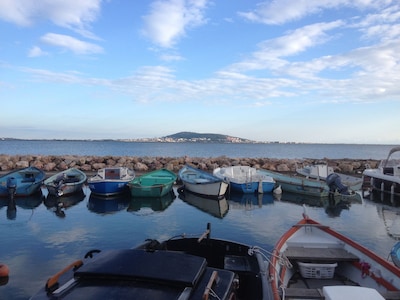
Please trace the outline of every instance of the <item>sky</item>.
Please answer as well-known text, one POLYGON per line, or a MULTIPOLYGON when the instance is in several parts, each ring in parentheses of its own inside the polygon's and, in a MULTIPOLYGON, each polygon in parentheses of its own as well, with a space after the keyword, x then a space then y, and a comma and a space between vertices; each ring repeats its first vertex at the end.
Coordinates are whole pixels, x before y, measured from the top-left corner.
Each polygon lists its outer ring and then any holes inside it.
POLYGON ((396 0, 186 0, 142 1, 120 0, 0 0, 0 136, 27 139, 132 139, 161 137, 183 131, 224 134, 258 141, 324 143, 400 144, 400 1, 396 0))

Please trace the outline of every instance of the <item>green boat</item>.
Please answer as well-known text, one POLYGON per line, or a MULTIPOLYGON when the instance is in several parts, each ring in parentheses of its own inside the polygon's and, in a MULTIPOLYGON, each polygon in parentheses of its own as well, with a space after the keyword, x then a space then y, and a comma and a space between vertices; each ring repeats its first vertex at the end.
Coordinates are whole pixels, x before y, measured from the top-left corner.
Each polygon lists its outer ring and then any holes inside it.
POLYGON ((128 183, 128 186, 133 197, 161 197, 167 194, 172 191, 173 186, 177 178, 176 174, 166 169, 160 169, 155 171, 150 172, 137 177, 128 183))

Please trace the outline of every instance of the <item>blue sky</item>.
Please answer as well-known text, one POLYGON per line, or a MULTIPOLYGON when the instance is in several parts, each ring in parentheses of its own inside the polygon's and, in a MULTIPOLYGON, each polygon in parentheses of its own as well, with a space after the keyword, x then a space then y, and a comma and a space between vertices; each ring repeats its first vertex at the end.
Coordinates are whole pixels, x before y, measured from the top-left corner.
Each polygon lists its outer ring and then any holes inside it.
POLYGON ((262 141, 336 143, 400 144, 400 0, 282 0, 268 1, 244 0, 166 0, 162 1, 94 0, 67 1, 63 0, 0 0, 0 137, 30 138, 97 139, 109 138, 119 139, 160 137, 182 131, 225 134, 262 141))

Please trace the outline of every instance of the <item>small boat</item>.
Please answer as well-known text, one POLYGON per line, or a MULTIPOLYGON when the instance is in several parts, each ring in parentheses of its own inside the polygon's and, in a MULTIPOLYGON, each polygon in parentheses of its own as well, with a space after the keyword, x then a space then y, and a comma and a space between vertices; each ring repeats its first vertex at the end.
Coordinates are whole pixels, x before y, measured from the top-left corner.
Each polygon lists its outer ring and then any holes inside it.
POLYGON ((6 197, 10 198, 19 197, 24 197, 32 195, 36 193, 40 192, 40 188, 45 178, 45 172, 35 167, 28 167, 19 170, 13 171, 4 175, 0 177, 0 197, 6 197))
POLYGON ((261 170, 248 166, 232 166, 230 167, 226 167, 218 168, 214 169, 213 174, 217 177, 226 181, 229 182, 232 191, 243 193, 264 193, 272 192, 275 186, 275 180, 270 176, 266 174, 261 172, 261 170))
POLYGON ((179 193, 179 198, 190 205, 202 211, 207 213, 212 216, 222 219, 227 215, 229 209, 229 205, 227 200, 225 197, 211 200, 208 198, 203 197, 199 195, 183 190, 183 191, 179 193))
POLYGON ((121 194, 129 190, 127 183, 135 178, 135 172, 127 167, 109 167, 107 168, 103 168, 98 170, 96 175, 88 178, 87 182, 91 193, 98 195, 106 196, 110 196, 114 195, 121 194))
POLYGON ((136 177, 127 184, 133 197, 161 197, 169 193, 172 189, 174 184, 177 179, 177 175, 171 171, 166 169, 160 169, 142 175, 138 177, 136 177))
POLYGON ((178 175, 183 184, 184 189, 190 192, 204 197, 217 198, 223 198, 225 195, 229 184, 225 181, 209 173, 199 169, 186 165, 180 169, 178 175))
POLYGON ((82 188, 87 179, 86 174, 80 170, 75 168, 72 168, 65 170, 54 175, 48 178, 43 182, 46 187, 49 195, 56 196, 58 197, 68 195, 82 191, 82 188))
POLYGON ((296 171, 299 174, 309 178, 326 181, 329 175, 334 173, 338 175, 343 185, 347 186, 350 190, 354 191, 358 191, 362 189, 363 179, 360 177, 353 176, 333 171, 333 168, 325 164, 316 164, 312 165, 305 166, 301 168, 297 168, 296 171))
POLYGON ((400 196, 400 159, 393 158, 394 153, 400 153, 400 145, 391 149, 386 159, 381 160, 377 168, 373 169, 372 168, 368 168, 363 171, 363 178, 365 183, 373 190, 374 190, 393 195, 400 196))
POLYGON ((147 299, 158 300, 181 299, 192 300, 196 299, 243 300, 265 300, 270 299, 267 281, 267 267, 259 248, 232 241, 210 238, 210 225, 207 230, 199 237, 176 236, 162 242, 152 239, 148 240, 137 247, 128 249, 106 250, 102 251, 98 250, 89 251, 82 259, 74 262, 53 276, 49 278, 42 288, 31 300, 46 299, 147 299))
POLYGON ((269 278, 274 300, 301 298, 302 299, 391 299, 394 294, 399 296, 400 288, 400 268, 349 238, 311 219, 305 213, 302 219, 285 233, 281 237, 276 244, 272 254, 269 266, 269 278))
POLYGON ((353 191, 349 191, 347 187, 340 183, 340 179, 337 174, 334 173, 330 175, 331 177, 328 176, 327 181, 323 181, 296 175, 289 174, 285 174, 268 170, 260 171, 272 177, 281 187, 283 193, 287 192, 300 194, 308 196, 319 197, 328 197, 331 195, 336 195, 340 194, 344 196, 353 197, 356 193, 353 191))

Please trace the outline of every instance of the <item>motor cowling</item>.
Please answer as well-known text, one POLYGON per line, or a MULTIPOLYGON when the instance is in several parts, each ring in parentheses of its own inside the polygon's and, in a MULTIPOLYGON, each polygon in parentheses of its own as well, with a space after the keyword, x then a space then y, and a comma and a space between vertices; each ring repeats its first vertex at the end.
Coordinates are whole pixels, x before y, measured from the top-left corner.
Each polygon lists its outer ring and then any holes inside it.
POLYGON ((332 173, 326 177, 326 182, 329 187, 331 192, 333 192, 337 189, 339 193, 345 195, 349 195, 348 187, 341 182, 341 179, 339 175, 335 173, 332 173))
POLYGON ((17 186, 17 182, 16 178, 12 177, 9 177, 6 184, 7 188, 10 198, 13 198, 16 192, 17 186))

